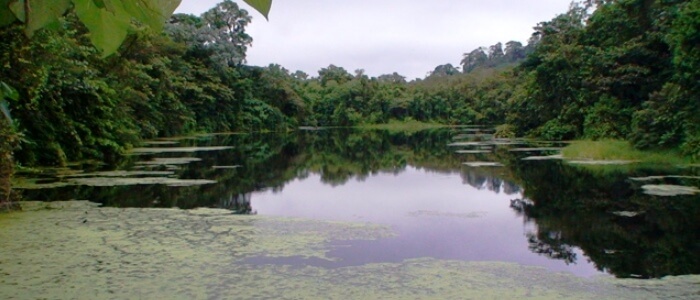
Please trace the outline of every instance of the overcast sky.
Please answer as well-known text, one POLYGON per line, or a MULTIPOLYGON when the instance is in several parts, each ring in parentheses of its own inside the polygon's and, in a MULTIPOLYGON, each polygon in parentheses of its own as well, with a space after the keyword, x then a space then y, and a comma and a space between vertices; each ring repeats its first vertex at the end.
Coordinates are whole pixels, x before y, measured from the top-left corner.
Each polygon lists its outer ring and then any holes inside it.
MULTIPOLYGON (((364 69, 367 75, 374 76, 396 72, 410 79, 422 78, 437 65, 450 63, 458 67, 462 54, 478 47, 513 40, 525 43, 538 22, 551 20, 555 16, 566 11, 572 0, 336 0, 273 0, 269 22, 242 1, 235 1, 253 16, 253 20, 246 30, 254 39, 252 47, 247 52, 247 64, 264 66, 275 62, 292 71, 301 70, 313 76, 318 76, 318 70, 331 64, 345 68, 351 73, 357 69, 364 69)), ((199 15, 217 4, 220 0, 184 0, 176 12, 199 15)))

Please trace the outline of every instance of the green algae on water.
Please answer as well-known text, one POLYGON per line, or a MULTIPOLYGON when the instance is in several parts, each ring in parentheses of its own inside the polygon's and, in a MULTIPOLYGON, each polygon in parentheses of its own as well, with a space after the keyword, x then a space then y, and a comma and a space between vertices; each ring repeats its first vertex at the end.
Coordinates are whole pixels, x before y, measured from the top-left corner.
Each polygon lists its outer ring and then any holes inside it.
POLYGON ((246 262, 246 258, 263 256, 280 257, 302 256, 329 259, 326 254, 332 247, 327 241, 385 238, 393 234, 388 228, 371 224, 317 221, 268 217, 232 215, 229 211, 217 209, 180 210, 176 209, 102 208, 86 201, 23 203, 24 211, 0 215, 0 240, 8 242, 0 243, 0 298, 105 299, 219 299, 223 298, 256 299, 594 299, 697 299, 700 276, 667 277, 660 280, 621 280, 608 277, 581 278, 565 273, 551 272, 544 268, 499 262, 470 262, 424 258, 330 269, 308 266, 293 267, 281 264, 254 265, 246 262))

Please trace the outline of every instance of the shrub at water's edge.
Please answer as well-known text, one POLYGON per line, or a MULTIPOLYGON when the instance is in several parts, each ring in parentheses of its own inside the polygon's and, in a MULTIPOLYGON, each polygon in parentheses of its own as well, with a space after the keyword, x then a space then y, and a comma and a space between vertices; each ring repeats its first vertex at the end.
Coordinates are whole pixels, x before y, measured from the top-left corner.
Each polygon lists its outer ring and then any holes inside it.
POLYGON ((600 140, 596 141, 586 140, 582 140, 573 142, 562 150, 563 157, 567 159, 588 160, 617 160, 636 161, 648 163, 682 165, 689 164, 691 159, 683 156, 677 152, 669 150, 657 151, 644 151, 636 149, 627 141, 615 140, 600 140))

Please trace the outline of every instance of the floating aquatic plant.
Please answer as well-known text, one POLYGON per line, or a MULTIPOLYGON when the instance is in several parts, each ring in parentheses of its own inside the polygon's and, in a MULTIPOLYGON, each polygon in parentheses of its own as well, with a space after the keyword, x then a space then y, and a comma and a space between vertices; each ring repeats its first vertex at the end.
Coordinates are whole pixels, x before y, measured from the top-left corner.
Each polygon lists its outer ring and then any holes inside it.
POLYGON ((700 189, 696 187, 664 184, 654 185, 650 184, 648 185, 643 185, 642 188, 645 194, 660 196, 671 196, 690 195, 694 195, 700 193, 700 189))

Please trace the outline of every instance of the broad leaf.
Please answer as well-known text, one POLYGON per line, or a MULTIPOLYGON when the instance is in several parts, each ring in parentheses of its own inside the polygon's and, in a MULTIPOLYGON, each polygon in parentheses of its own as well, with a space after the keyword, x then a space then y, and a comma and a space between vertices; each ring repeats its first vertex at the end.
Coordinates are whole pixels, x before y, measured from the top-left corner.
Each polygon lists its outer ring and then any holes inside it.
POLYGON ((4 99, 19 100, 19 93, 13 88, 2 81, 0 81, 0 109, 7 120, 11 123, 13 122, 11 117, 9 108, 8 107, 8 102, 4 99))
POLYGON ((71 0, 33 0, 29 2, 29 6, 30 12, 28 16, 25 10, 25 0, 16 0, 10 4, 10 8, 16 17, 17 18, 25 23, 25 32, 28 37, 31 37, 35 31, 48 26, 57 24, 60 17, 63 16, 70 6, 71 0))
POLYGON ((16 21, 17 19, 15 15, 10 8, 10 2, 13 0, 0 0, 0 27, 6 26, 16 21))
POLYGON ((17 100, 19 99, 19 93, 12 87, 4 82, 0 81, 0 100, 8 99, 17 100))
POLYGON ((98 7, 92 0, 73 0, 76 14, 90 32, 90 39, 95 46, 102 51, 102 55, 107 56, 116 52, 119 47, 126 37, 131 24, 131 18, 122 5, 121 1, 112 1, 113 12, 108 11, 106 8, 102 9, 98 7))
POLYGON ((179 5, 182 0, 132 0, 126 1, 116 0, 73 0, 76 8, 76 12, 81 20, 91 32, 91 40, 96 47, 103 51, 102 55, 107 56, 117 51, 117 50, 127 35, 130 25, 132 19, 137 21, 157 31, 161 30, 167 20, 179 5), (96 5, 94 1, 99 1, 101 5, 96 5))
POLYGON ((266 20, 268 17, 268 15, 271 8, 272 0, 244 0, 245 2, 265 16, 266 20))
MULTIPOLYGON (((165 23, 180 3, 180 0, 134 0, 130 1, 120 1, 122 4, 125 12, 129 14, 131 17, 145 25, 157 31, 161 30, 165 23)), ((105 3, 110 2, 115 2, 112 0, 106 0, 105 3)))

